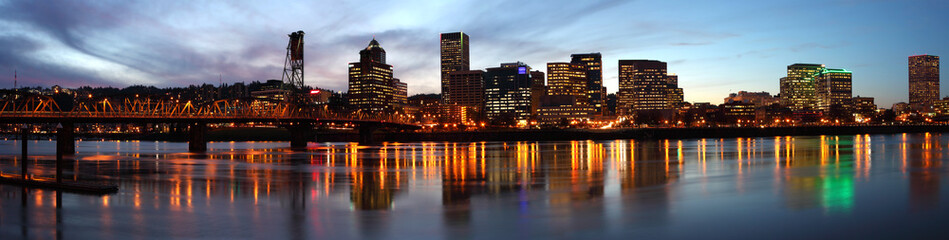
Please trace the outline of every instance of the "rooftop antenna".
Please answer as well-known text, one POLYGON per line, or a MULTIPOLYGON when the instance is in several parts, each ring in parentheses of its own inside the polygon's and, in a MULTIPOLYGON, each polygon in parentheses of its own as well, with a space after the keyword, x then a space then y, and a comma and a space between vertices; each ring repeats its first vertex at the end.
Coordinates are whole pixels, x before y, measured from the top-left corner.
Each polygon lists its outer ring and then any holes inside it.
POLYGON ((14 91, 17 87, 17 71, 15 68, 14 81, 14 91))

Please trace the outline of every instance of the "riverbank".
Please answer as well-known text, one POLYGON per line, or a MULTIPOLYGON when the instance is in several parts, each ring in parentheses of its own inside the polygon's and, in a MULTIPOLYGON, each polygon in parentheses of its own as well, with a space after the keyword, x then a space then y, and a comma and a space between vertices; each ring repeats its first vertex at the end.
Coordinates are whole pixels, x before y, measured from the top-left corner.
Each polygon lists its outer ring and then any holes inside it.
MULTIPOLYGON (((767 127, 763 128, 747 127, 686 128, 643 128, 621 129, 576 129, 524 130, 499 130, 444 132, 382 132, 374 134, 373 139, 379 142, 407 142, 440 141, 461 142, 492 141, 544 141, 589 140, 637 139, 672 139, 758 137, 785 136, 841 135, 874 134, 914 133, 927 132, 949 132, 949 125, 867 125, 865 126, 807 126, 785 127, 767 127)), ((316 137, 318 142, 351 142, 358 141, 358 135, 354 133, 338 132, 334 133, 318 133, 316 137)))
MULTIPOLYGON (((380 131, 373 135, 374 142, 423 142, 427 141, 442 142, 519 141, 555 141, 588 140, 639 139, 674 139, 794 136, 837 135, 910 133, 933 132, 949 132, 949 125, 867 125, 863 126, 809 126, 756 128, 752 127, 679 128, 641 128, 617 129, 513 129, 441 132, 392 132, 380 131)), ((282 128, 259 128, 242 127, 213 129, 208 132, 206 141, 290 141, 289 131, 282 128)), ((165 141, 184 142, 188 140, 188 133, 184 132, 165 133, 134 134, 120 133, 94 134, 78 134, 77 137, 86 139, 165 141)), ((353 130, 317 130, 311 141, 322 142, 359 142, 359 133, 353 130)), ((52 134, 36 134, 33 138, 42 139, 53 138, 52 134)), ((16 134, 7 134, 9 138, 17 138, 16 134)))

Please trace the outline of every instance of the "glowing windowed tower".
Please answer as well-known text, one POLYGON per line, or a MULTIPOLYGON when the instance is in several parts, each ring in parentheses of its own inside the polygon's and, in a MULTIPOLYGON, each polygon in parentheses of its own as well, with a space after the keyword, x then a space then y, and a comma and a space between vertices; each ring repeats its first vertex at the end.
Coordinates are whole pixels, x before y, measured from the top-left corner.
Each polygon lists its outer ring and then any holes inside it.
POLYGON ((304 41, 303 39, 304 35, 304 31, 298 31, 288 34, 290 39, 288 44, 284 70, 282 80, 286 86, 297 89, 302 89, 304 86, 304 41))

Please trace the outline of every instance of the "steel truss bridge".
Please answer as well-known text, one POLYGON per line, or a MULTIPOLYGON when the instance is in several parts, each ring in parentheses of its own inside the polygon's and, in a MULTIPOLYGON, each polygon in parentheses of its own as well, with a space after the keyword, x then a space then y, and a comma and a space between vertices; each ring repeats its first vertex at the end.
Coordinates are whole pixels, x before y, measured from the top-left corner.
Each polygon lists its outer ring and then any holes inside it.
MULTIPOLYGON (((298 147, 305 146, 309 135, 315 125, 326 124, 349 124, 359 129, 361 142, 371 142, 372 132, 380 128, 409 129, 418 129, 417 125, 409 123, 409 119, 394 115, 372 114, 359 112, 351 113, 336 112, 326 107, 303 106, 284 101, 254 98, 224 99, 198 104, 191 101, 176 99, 169 96, 143 95, 121 95, 72 99, 73 106, 69 109, 61 108, 51 96, 30 93, 18 91, 0 90, 0 123, 58 123, 63 125, 62 133, 58 133, 57 140, 61 142, 73 139, 74 123, 171 123, 188 124, 190 133, 189 150, 194 151, 206 151, 206 142, 204 138, 209 123, 267 123, 288 128, 291 134, 291 146, 298 147)), ((74 152, 74 143, 64 147, 70 148, 68 152, 74 152)))

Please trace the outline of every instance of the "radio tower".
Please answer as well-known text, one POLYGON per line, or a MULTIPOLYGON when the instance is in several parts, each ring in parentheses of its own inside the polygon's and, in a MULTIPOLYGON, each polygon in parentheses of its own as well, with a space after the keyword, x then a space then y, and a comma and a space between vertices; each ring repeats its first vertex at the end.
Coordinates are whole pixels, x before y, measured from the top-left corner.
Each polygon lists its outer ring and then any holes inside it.
POLYGON ((287 49, 287 53, 282 81, 287 85, 298 90, 303 89, 304 85, 303 75, 304 73, 304 31, 298 31, 297 32, 293 32, 288 35, 290 39, 287 49))

